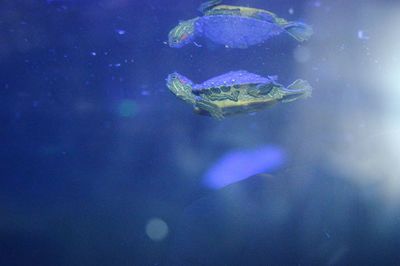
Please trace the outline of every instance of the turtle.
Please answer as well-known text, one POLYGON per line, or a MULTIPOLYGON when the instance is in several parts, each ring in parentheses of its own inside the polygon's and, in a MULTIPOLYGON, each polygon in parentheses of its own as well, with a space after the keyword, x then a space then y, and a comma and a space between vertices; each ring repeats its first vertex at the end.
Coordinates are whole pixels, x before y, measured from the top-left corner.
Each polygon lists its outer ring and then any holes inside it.
POLYGON ((295 81, 286 88, 277 82, 278 76, 273 76, 263 77, 259 75, 242 70, 229 72, 210 79, 200 84, 196 84, 186 77, 176 72, 169 75, 166 80, 167 86, 174 95, 193 106, 196 113, 213 117, 220 120, 227 116, 243 113, 253 113, 280 102, 285 103, 291 102, 301 98, 306 98, 311 96, 312 88, 307 81, 299 79, 295 81))
POLYGON ((286 32, 300 42, 303 42, 309 39, 313 33, 312 27, 302 22, 291 22, 279 17, 275 14, 269 11, 261 9, 247 7, 224 5, 219 5, 223 0, 214 0, 203 3, 198 10, 204 14, 202 16, 181 22, 169 32, 168 41, 170 47, 176 48, 180 48, 190 43, 194 42, 197 37, 204 37, 215 43, 224 45, 227 48, 247 48, 250 46, 262 43, 271 37, 281 33, 286 32))

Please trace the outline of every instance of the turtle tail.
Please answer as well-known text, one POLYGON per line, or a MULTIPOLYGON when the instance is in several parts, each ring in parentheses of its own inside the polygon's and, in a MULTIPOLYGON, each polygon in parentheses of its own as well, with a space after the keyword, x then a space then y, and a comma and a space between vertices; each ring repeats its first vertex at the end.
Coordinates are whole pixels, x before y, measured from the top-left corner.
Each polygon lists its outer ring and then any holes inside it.
POLYGON ((306 41, 313 35, 313 31, 312 27, 304 23, 300 22, 287 22, 287 23, 283 25, 283 29, 289 34, 297 40, 297 41, 302 42, 306 41))

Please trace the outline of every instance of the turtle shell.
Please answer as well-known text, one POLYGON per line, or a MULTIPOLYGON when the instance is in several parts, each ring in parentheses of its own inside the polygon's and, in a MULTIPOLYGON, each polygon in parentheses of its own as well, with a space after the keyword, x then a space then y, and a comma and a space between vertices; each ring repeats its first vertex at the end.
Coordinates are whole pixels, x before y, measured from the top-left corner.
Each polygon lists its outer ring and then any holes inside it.
POLYGON ((229 87, 236 86, 240 89, 240 85, 251 84, 267 84, 276 81, 276 77, 264 77, 242 70, 237 71, 232 71, 216 77, 210 79, 200 84, 194 85, 192 89, 195 93, 195 91, 209 90, 216 87, 220 87, 224 86, 229 87))
POLYGON ((279 19, 275 14, 271 12, 266 10, 248 7, 235 6, 223 5, 218 5, 204 12, 204 16, 223 15, 232 15, 258 19, 274 23, 275 22, 279 19))
POLYGON ((283 32, 283 30, 281 26, 269 20, 257 19, 252 17, 237 15, 207 15, 200 18, 197 22, 204 36, 216 43, 224 45, 228 48, 246 48, 249 46, 261 43, 270 38, 283 32))

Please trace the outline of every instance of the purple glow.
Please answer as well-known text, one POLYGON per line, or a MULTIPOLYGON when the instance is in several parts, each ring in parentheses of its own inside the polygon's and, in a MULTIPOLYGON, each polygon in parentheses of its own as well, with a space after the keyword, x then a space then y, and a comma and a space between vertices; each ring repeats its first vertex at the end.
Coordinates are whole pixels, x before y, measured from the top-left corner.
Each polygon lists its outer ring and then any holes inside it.
POLYGON ((206 186, 213 189, 218 189, 247 178, 253 175, 268 171, 274 170, 282 166, 285 160, 284 150, 276 146, 264 146, 260 148, 252 150, 241 150, 230 152, 225 155, 211 167, 203 177, 203 181, 206 186))

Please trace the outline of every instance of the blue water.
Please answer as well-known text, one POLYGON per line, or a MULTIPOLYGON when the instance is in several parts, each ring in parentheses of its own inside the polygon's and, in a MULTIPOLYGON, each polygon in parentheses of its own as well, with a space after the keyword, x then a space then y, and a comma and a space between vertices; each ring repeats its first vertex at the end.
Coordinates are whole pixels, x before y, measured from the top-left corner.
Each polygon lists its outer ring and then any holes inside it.
POLYGON ((249 49, 229 49, 203 40, 176 50, 168 46, 168 33, 179 21, 199 16, 197 8, 203 1, 73 0, 2 0, 0 8, 0 265, 395 265, 400 265, 400 171, 398 167, 400 147, 399 93, 400 39, 397 28, 400 6, 398 1, 360 0, 345 1, 331 0, 231 0, 224 3, 268 9, 289 20, 303 21, 312 25, 315 32, 310 42, 300 44, 288 35, 282 34, 249 49), (255 114, 246 114, 229 117, 221 121, 194 113, 191 106, 176 98, 165 85, 167 75, 177 70, 197 83, 233 70, 245 70, 264 76, 277 75, 280 83, 287 85, 299 78, 308 80, 314 89, 312 97, 287 104, 281 104, 255 114))

